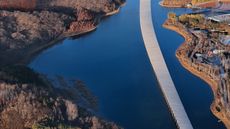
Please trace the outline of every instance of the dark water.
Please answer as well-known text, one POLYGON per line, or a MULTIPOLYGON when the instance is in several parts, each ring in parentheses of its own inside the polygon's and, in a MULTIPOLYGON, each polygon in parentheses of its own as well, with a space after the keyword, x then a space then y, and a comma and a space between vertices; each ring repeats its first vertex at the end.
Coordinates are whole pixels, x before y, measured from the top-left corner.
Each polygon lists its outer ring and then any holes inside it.
MULTIPOLYGON (((68 39, 61 43, 43 52, 31 62, 30 67, 41 73, 51 76, 60 75, 66 78, 73 78, 83 80, 99 100, 99 110, 98 114, 109 120, 114 121, 127 129, 176 129, 175 125, 166 105, 152 70, 145 50, 140 31, 139 18, 139 0, 128 0, 127 5, 122 9, 120 13, 108 18, 104 19, 96 31, 80 38, 73 40, 68 39)), ((210 129, 223 128, 212 115, 209 109, 209 106, 212 100, 212 96, 211 91, 207 84, 192 75, 181 67, 175 56, 175 49, 183 42, 183 38, 171 31, 162 28, 161 25, 167 16, 167 12, 174 10, 161 8, 158 4, 158 0, 152 0, 154 22, 158 38, 168 66, 189 116, 194 126, 198 129, 210 129)), ((179 9, 173 11, 184 13, 184 9, 179 9)))
POLYGON ((90 34, 75 40, 66 40, 62 43, 55 46, 41 53, 35 60, 31 62, 30 66, 37 71, 51 76, 60 75, 69 78, 75 78, 84 81, 86 84, 98 98, 99 100, 100 115, 107 119, 115 122, 128 129, 174 129, 175 125, 165 103, 158 86, 145 50, 140 31, 139 18, 139 4, 138 0, 130 0, 120 13, 104 20, 96 31, 90 34))
POLYGON ((171 74, 180 96, 183 103, 190 119, 195 129, 223 129, 224 127, 222 124, 217 122, 218 120, 214 117, 209 109, 212 101, 213 97, 210 87, 206 83, 200 79, 194 76, 189 72, 182 67, 178 61, 175 56, 175 52, 179 45, 184 42, 184 39, 175 32, 168 30, 163 28, 162 25, 167 17, 167 12, 174 12, 178 14, 186 13, 191 12, 191 10, 183 9, 171 9, 163 8, 158 5, 158 0, 153 0, 152 2, 153 18, 158 20, 154 20, 154 24, 159 42, 170 72, 171 74))

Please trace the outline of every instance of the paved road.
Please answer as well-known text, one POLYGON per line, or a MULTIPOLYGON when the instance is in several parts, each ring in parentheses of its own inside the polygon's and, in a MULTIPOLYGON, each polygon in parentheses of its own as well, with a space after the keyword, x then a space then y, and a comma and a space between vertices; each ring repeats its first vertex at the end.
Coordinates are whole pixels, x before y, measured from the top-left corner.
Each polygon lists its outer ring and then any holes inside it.
MULTIPOLYGON (((151 2, 151 0, 140 0, 140 20, 142 35, 147 52, 152 66, 155 73, 161 89, 163 93, 165 99, 176 123, 178 128, 181 129, 193 129, 192 125, 187 115, 183 105, 178 94, 171 77, 167 67, 156 37, 152 21, 151 2)), ((156 10, 152 9, 154 10, 152 11, 158 11, 156 10)))

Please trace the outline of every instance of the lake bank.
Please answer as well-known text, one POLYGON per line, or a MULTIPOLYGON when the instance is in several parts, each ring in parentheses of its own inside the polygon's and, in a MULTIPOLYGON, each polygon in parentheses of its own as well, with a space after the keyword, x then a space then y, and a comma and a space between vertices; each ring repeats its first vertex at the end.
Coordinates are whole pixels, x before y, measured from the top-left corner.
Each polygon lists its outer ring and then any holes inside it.
POLYGON ((210 105, 211 105, 214 97, 210 86, 200 79, 192 74, 181 65, 178 59, 175 55, 176 51, 179 47, 183 43, 185 39, 180 35, 179 36, 177 32, 166 29, 162 26, 167 18, 169 12, 173 12, 179 15, 193 12, 192 10, 184 8, 164 8, 158 5, 158 1, 152 1, 154 10, 159 10, 158 13, 153 13, 153 17, 158 20, 153 21, 156 28, 155 29, 158 40, 163 54, 170 72, 182 101, 190 119, 195 129, 201 129, 205 128, 214 129, 223 129, 225 128, 223 124, 218 122, 218 120, 212 113, 210 109, 210 105), (160 16, 157 14, 161 14, 160 16))
POLYGON ((119 13, 121 7, 125 6, 125 3, 122 4, 122 5, 113 11, 102 15, 96 16, 96 21, 95 21, 97 24, 91 28, 89 28, 85 30, 78 32, 65 32, 59 36, 55 39, 49 42, 42 46, 41 45, 33 46, 35 49, 30 50, 26 52, 27 54, 27 56, 22 60, 17 63, 19 64, 28 65, 38 54, 39 56, 39 53, 45 50, 46 49, 47 49, 60 42, 67 38, 83 35, 87 34, 96 30, 98 26, 99 25, 102 18, 105 18, 116 14, 119 13))
MULTIPOLYGON (((194 41, 196 37, 189 31, 188 30, 185 26, 180 23, 176 21, 172 21, 172 19, 167 19, 163 25, 165 28, 169 29, 178 33, 184 37, 185 41, 177 50, 176 52, 176 56, 183 67, 206 82, 207 83, 208 83, 211 88, 213 93, 214 99, 210 107, 211 110, 213 114, 223 122, 228 129, 229 127, 229 121, 227 117, 226 111, 224 106, 220 106, 219 102, 221 102, 221 98, 219 95, 219 81, 215 75, 212 76, 210 73, 211 70, 208 68, 212 66, 207 66, 197 63, 196 63, 186 56, 191 46, 190 46, 192 42, 193 41, 194 41)), ((215 73, 215 72, 216 71, 212 72, 215 73)))

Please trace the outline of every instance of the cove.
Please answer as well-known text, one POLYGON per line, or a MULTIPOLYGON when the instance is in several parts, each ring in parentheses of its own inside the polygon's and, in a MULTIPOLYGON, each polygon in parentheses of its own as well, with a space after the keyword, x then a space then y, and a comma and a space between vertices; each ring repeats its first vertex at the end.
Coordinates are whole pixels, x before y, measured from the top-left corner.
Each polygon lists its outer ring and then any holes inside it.
POLYGON ((126 6, 121 9, 121 12, 115 15, 104 19, 96 31, 76 39, 67 39, 60 43, 44 51, 33 60, 29 65, 33 69, 38 72, 52 77, 58 75, 68 78, 78 79, 83 81, 99 100, 99 109, 98 114, 109 121, 113 121, 127 129, 175 129, 176 127, 160 90, 156 79, 148 58, 141 35, 139 19, 139 0, 128 0, 126 6))

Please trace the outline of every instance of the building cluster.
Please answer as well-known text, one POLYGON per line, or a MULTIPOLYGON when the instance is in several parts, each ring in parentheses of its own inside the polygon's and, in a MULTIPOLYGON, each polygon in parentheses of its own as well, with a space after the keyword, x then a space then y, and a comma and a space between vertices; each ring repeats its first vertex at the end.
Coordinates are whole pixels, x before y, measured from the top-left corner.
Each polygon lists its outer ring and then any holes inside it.
MULTIPOLYGON (((230 37, 229 35, 218 34, 218 32, 206 31, 202 30, 198 30, 190 28, 191 29, 187 29, 191 34, 193 38, 187 45, 188 45, 187 49, 183 49, 179 50, 180 55, 182 62, 184 62, 190 66, 191 68, 200 73, 203 77, 209 79, 207 80, 213 81, 218 85, 216 94, 215 95, 219 98, 217 99, 216 99, 219 111, 220 110, 224 109, 227 114, 230 113, 230 47, 228 44, 230 37), (216 36, 213 36, 212 33, 216 33, 216 36)), ((226 15, 229 19, 230 20, 230 15, 226 15)), ((230 115, 226 115, 229 116, 229 121, 230 119, 230 115)), ((224 18, 223 16, 220 17, 224 18)))

